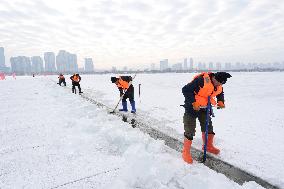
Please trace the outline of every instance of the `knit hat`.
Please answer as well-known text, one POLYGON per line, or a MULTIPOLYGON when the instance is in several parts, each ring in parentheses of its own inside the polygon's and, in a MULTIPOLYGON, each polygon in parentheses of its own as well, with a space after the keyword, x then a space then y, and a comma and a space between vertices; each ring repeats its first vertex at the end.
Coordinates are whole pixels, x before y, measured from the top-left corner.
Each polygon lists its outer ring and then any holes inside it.
POLYGON ((119 79, 115 77, 111 77, 111 82, 114 83, 119 79))
POLYGON ((226 72, 218 72, 214 74, 215 79, 219 82, 223 84, 225 84, 227 80, 227 78, 233 77, 228 73, 226 72))

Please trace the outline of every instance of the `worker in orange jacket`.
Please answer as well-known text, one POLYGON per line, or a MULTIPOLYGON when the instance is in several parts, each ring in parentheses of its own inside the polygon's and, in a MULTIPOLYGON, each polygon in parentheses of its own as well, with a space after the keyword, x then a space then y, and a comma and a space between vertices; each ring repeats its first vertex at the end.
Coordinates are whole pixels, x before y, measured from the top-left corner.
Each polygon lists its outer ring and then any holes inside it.
POLYGON ((79 90, 79 94, 83 93, 81 90, 80 84, 81 78, 79 74, 77 73, 73 74, 70 78, 72 81, 72 93, 76 93, 75 86, 77 86, 79 90))
MULTIPOLYGON (((185 98, 184 104, 185 112, 183 117, 184 129, 184 144, 182 154, 184 161, 191 164, 193 162, 190 150, 193 138, 195 136, 196 122, 196 117, 199 120, 201 127, 203 143, 204 148, 205 140, 206 110, 208 102, 208 96, 210 96, 210 102, 212 106, 216 106, 219 108, 225 108, 224 99, 224 94, 222 85, 225 84, 228 78, 232 77, 229 73, 225 72, 220 72, 214 73, 208 72, 204 72, 194 77, 194 79, 189 83, 182 88, 182 92, 185 98), (215 101, 217 97, 217 102, 215 101)), ((210 115, 209 117, 208 124, 208 130, 207 151, 214 154, 219 154, 220 150, 213 145, 213 139, 215 134, 213 131, 213 127, 210 115)))
POLYGON ((58 85, 59 83, 60 87, 63 82, 64 86, 66 86, 65 76, 64 78, 63 74, 61 74, 58 76, 59 80, 58 85))
POLYGON ((111 77, 111 81, 116 84, 120 92, 120 96, 124 95, 123 96, 122 101, 122 109, 119 109, 119 111, 123 111, 128 112, 127 103, 126 99, 128 98, 130 102, 132 108, 131 113, 136 113, 136 110, 134 98, 134 88, 132 84, 129 85, 130 81, 132 81, 132 77, 130 76, 120 76, 119 78, 113 77, 111 77))

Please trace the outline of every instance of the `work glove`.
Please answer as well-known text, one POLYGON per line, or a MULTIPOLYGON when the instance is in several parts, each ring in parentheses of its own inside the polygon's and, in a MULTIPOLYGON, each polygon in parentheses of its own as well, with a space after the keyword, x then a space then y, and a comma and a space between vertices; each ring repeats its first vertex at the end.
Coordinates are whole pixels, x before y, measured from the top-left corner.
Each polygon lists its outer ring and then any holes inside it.
POLYGON ((221 109, 225 108, 225 105, 223 101, 218 101, 217 105, 217 109, 221 109))
POLYGON ((200 110, 200 106, 198 102, 193 102, 192 104, 193 108, 195 111, 199 111, 200 110))

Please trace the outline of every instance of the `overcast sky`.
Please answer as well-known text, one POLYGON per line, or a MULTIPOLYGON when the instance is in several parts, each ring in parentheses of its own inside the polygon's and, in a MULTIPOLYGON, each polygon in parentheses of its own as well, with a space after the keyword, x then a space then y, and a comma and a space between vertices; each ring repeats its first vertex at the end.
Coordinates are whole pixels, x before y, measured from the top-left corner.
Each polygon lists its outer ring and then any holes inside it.
POLYGON ((83 58, 92 57, 96 68, 108 68, 112 66, 123 67, 121 66, 139 67, 153 63, 158 63, 162 59, 168 58, 170 63, 181 62, 184 57, 193 57, 195 61, 229 62, 265 62, 284 61, 284 0, 151 0, 55 0, 0 0, 0 45, 5 48, 6 61, 12 56, 24 55, 29 56, 43 56, 43 52, 50 51, 57 53, 61 49, 77 54, 79 66, 83 66, 83 58))

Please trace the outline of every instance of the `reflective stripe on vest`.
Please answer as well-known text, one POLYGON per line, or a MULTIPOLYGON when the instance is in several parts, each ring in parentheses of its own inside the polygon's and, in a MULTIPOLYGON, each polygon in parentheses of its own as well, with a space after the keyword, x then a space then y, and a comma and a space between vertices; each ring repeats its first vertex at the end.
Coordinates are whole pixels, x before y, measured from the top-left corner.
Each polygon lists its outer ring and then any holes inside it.
POLYGON ((198 75, 198 76, 203 75, 204 82, 204 86, 201 88, 197 94, 195 94, 195 98, 196 102, 198 102, 200 106, 207 106, 208 101, 207 99, 209 95, 210 97, 210 101, 213 106, 215 106, 217 103, 215 99, 216 96, 222 92, 222 86, 218 86, 216 91, 214 91, 214 86, 211 81, 210 77, 208 73, 203 73, 198 75))

